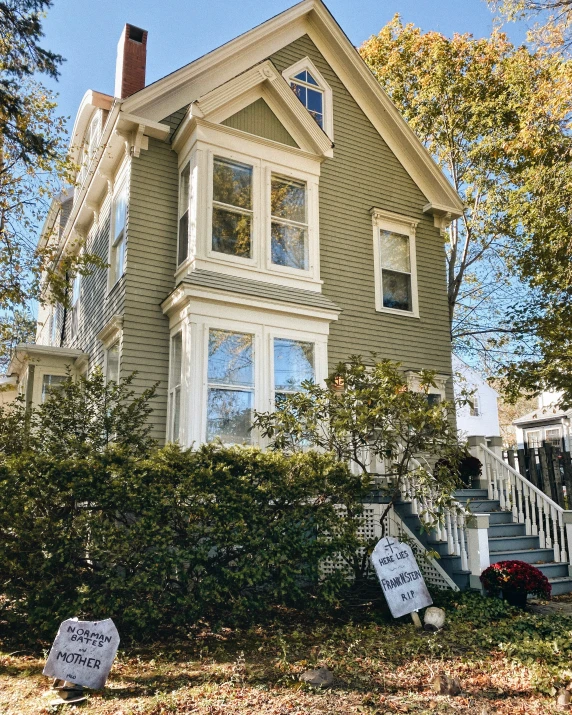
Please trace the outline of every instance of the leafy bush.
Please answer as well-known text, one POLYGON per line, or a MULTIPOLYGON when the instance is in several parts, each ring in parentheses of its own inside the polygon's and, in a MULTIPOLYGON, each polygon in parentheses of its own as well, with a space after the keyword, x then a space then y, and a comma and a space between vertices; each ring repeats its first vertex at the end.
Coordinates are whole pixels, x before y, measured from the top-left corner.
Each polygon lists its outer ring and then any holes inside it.
POLYGON ((551 586, 546 576, 537 568, 525 562, 517 560, 506 560, 494 564, 485 569, 479 578, 488 594, 496 595, 500 591, 507 590, 536 595, 540 597, 550 598, 551 592, 551 586))
POLYGON ((28 421, 36 425, 14 450, 7 442, 8 420, 22 420, 25 415, 0 418, 0 435, 4 435, 4 450, 0 457, 0 592, 5 598, 1 619, 31 625, 39 634, 52 635, 60 620, 73 616, 97 619, 113 617, 124 633, 154 633, 158 627, 184 627, 199 619, 247 619, 275 605, 309 606, 334 603, 345 583, 339 573, 320 580, 321 559, 340 553, 349 559, 361 544, 355 532, 363 511, 361 500, 369 485, 331 455, 311 452, 288 455, 245 448, 211 445, 187 452, 173 445, 154 451, 145 433, 146 401, 125 401, 128 385, 104 385, 98 375, 54 393, 28 421), (88 416, 100 412, 110 418, 104 432, 88 416), (343 504, 347 510, 340 514, 334 505, 343 504), (121 414, 123 425, 111 418, 121 414), (45 417, 45 433, 38 429, 45 417))

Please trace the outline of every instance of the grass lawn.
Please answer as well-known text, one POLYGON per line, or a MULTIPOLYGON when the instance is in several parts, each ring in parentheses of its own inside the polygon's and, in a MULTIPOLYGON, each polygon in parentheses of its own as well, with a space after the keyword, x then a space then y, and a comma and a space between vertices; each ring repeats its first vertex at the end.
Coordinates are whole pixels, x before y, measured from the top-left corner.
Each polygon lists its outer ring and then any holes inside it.
MULTIPOLYGON (((409 619, 393 620, 375 610, 353 622, 332 618, 298 618, 293 614, 283 614, 277 623, 242 630, 197 628, 185 635, 150 645, 122 644, 105 690, 91 694, 87 703, 74 709, 67 706, 62 710, 111 715, 182 713, 217 715, 247 714, 284 715, 415 713, 470 713, 474 715, 545 715, 555 711, 554 688, 572 679, 572 617, 565 614, 539 615, 514 611, 500 602, 471 595, 456 596, 446 599, 447 627, 439 633, 417 632, 409 619), (297 679, 305 669, 325 664, 336 676, 331 690, 315 692, 297 679), (431 688, 432 677, 442 672, 458 677, 464 690, 459 697, 436 695, 431 688)), ((51 682, 41 674, 49 644, 19 644, 12 638, 0 647, 0 715, 23 715, 56 712, 44 695, 51 682)))

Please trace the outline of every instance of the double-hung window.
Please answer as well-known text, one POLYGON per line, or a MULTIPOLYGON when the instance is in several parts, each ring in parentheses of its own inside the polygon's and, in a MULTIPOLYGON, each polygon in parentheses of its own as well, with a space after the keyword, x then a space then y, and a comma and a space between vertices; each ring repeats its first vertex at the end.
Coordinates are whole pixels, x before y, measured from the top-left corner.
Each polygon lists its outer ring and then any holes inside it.
POLYGON ((475 394, 469 398, 469 402, 470 416, 477 417, 481 415, 480 406, 479 396, 475 394))
POLYGON ((120 341, 116 340, 106 351, 106 383, 112 382, 119 383, 120 367, 120 341))
POLYGON ((312 73, 308 70, 304 69, 293 77, 291 81, 291 87, 296 95, 320 127, 324 129, 324 93, 312 73))
POLYGON ((190 191, 190 163, 187 163, 183 169, 180 176, 179 193, 179 222, 178 245, 178 266, 188 258, 189 252, 189 213, 190 191))
POLYGON ((126 220, 127 206, 127 191, 124 185, 116 194, 113 200, 112 215, 111 238, 110 263, 110 287, 113 287, 122 276, 125 269, 126 220))
POLYGON ((309 262, 308 253, 307 191, 305 182, 292 179, 272 174, 271 181, 271 259, 273 264, 296 269, 307 270, 309 262))
POLYGON ((171 343, 170 376, 169 393, 169 403, 170 407, 169 416, 169 430, 170 440, 174 442, 180 441, 181 413, 181 396, 182 374, 182 331, 178 331, 172 338, 171 343))
POLYGON ((81 292, 81 275, 78 270, 74 276, 72 285, 71 308, 71 333, 72 337, 76 336, 78 331, 79 325, 80 296, 81 292))
POLYGON ((372 209, 374 232, 374 263, 376 306, 377 310, 418 317, 418 307, 415 244, 415 231, 417 222, 400 215, 379 209, 372 209))
POLYGON ((55 391, 60 388, 67 378, 67 375, 56 375, 44 374, 42 380, 42 387, 41 402, 43 403, 46 399, 49 393, 55 391))
POLYGON ((210 329, 208 339, 208 379, 206 440, 211 441, 218 438, 225 443, 251 443, 251 436, 252 413, 254 405, 254 338, 253 334, 214 329, 210 329))
POLYGON ((253 166, 216 156, 213 160, 213 197, 212 220, 212 251, 247 259, 252 258, 253 202, 253 166))
POLYGON ((313 343, 300 341, 287 338, 274 338, 273 345, 274 379, 274 402, 277 407, 286 396, 301 391, 303 381, 315 381, 315 352, 313 343))

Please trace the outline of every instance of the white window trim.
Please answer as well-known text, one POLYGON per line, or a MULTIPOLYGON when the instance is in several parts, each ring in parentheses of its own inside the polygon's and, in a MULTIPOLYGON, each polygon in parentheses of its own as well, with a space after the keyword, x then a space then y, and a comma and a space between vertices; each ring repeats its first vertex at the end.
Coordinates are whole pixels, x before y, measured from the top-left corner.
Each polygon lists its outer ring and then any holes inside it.
POLYGON ((319 88, 323 93, 324 102, 323 111, 323 130, 332 141, 334 140, 333 103, 333 94, 331 88, 309 57, 306 56, 296 63, 285 70, 282 75, 288 84, 295 82, 294 77, 302 71, 305 70, 309 71, 318 83, 319 88))
POLYGON ((416 249, 416 228, 419 222, 409 217, 398 214, 381 209, 371 208, 373 231, 374 271, 375 285, 375 305, 376 311, 404 317, 419 318, 419 310, 417 276, 416 249), (409 240, 411 276, 412 310, 408 311, 383 306, 382 274, 381 261, 380 231, 390 231, 407 236, 409 240))
POLYGON ((104 357, 103 368, 104 376, 107 376, 107 364, 108 352, 111 347, 117 343, 119 343, 119 365, 121 370, 122 345, 123 331, 123 317, 119 314, 115 314, 108 322, 101 331, 97 334, 97 338, 102 344, 104 352, 104 357))
MULTIPOLYGON (((274 381, 273 348, 274 338, 279 337, 313 343, 315 347, 315 378, 317 383, 323 383, 328 375, 327 350, 327 333, 319 331, 313 320, 281 320, 280 316, 266 315, 267 324, 261 324, 260 314, 256 315, 252 311, 232 309, 233 316, 222 318, 207 314, 199 315, 193 312, 185 319, 174 324, 171 330, 171 337, 183 328, 180 443, 185 446, 199 445, 206 442, 208 390, 208 348, 209 330, 214 329, 251 334, 253 338, 254 370, 253 411, 268 411, 274 409, 274 381), (303 324, 301 328, 290 327, 293 322, 303 324), (279 326, 280 321, 284 323, 284 327, 279 326)), ((253 430, 251 437, 251 444, 264 446, 264 440, 253 430)))
POLYGON ((108 383, 108 363, 109 353, 112 348, 116 345, 118 346, 118 382, 120 378, 121 369, 122 349, 122 333, 116 336, 116 339, 111 342, 105 349, 104 362, 104 372, 105 382, 108 383))
POLYGON ((173 383, 172 367, 173 351, 172 347, 174 338, 177 334, 181 334, 181 371, 179 387, 180 392, 179 401, 179 434, 178 443, 183 444, 185 401, 184 399, 187 382, 185 371, 186 358, 189 353, 186 344, 187 331, 185 323, 179 323, 175 329, 171 330, 169 345, 169 367, 168 390, 167 431, 167 442, 174 442, 173 427, 174 407, 173 398, 175 387, 173 383))
POLYGON ((190 159, 191 165, 189 232, 189 258, 175 270, 175 279, 178 283, 192 268, 221 271, 228 274, 302 289, 319 291, 321 286, 319 244, 319 185, 320 161, 316 158, 286 151, 279 147, 271 147, 253 137, 229 134, 224 126, 212 125, 206 127, 201 125, 200 130, 186 143, 179 156, 179 174, 190 159), (213 159, 215 155, 259 167, 259 174, 253 177, 256 206, 252 209, 258 214, 253 222, 253 258, 247 259, 214 252, 211 248, 213 159), (308 245, 309 260, 308 271, 273 265, 270 259, 270 176, 271 172, 306 182, 308 206, 308 245), (268 189, 262 185, 268 181, 268 189))
MULTIPOLYGON (((442 402, 446 400, 446 385, 451 376, 443 374, 435 374, 434 379, 436 387, 430 387, 427 394, 439 394, 442 402)), ((405 375, 409 391, 417 392, 421 392, 421 377, 420 373, 414 370, 406 370, 405 375)))
POLYGON ((115 181, 110 182, 110 209, 109 230, 108 253, 108 265, 107 294, 109 294, 125 274, 127 269, 127 237, 128 225, 129 203, 129 184, 128 180, 127 163, 118 171, 115 181), (114 256, 113 251, 113 240, 115 225, 115 204, 116 198, 124 191, 125 193, 126 209, 124 235, 122 240, 124 245, 123 269, 120 276, 113 276, 113 260, 114 256))

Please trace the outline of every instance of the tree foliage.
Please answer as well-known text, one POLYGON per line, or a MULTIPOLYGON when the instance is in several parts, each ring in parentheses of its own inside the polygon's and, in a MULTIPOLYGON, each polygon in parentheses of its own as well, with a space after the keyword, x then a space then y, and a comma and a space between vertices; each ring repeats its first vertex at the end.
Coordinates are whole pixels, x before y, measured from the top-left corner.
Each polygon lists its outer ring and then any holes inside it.
POLYGON ((309 381, 302 384, 303 391, 285 396, 274 413, 257 413, 254 423, 273 448, 296 454, 310 447, 334 454, 341 463, 351 463, 354 469, 389 496, 388 505, 382 517, 382 526, 392 504, 405 491, 426 505, 421 518, 428 527, 440 520, 443 507, 452 508, 454 490, 459 486, 458 465, 464 454, 458 443, 456 431, 451 423, 452 404, 430 400, 429 393, 435 386, 433 372, 421 371, 418 390, 411 390, 397 363, 387 360, 378 361, 368 366, 359 356, 354 356, 339 365, 324 387, 309 381))
POLYGON ((357 535, 369 482, 353 474, 332 455, 313 452, 286 455, 247 448, 212 445, 185 452, 174 444, 157 451, 148 437, 149 393, 136 400, 129 387, 129 380, 105 385, 100 373, 90 379, 67 382, 49 394, 44 403, 30 414, 21 403, 0 410, 0 595, 0 618, 16 624, 28 624, 47 636, 69 614, 96 620, 113 616, 124 634, 155 635, 157 627, 188 627, 198 619, 244 621, 282 604, 310 608, 335 602, 346 583, 341 571, 320 580, 320 565, 325 558, 353 554, 363 543, 357 535), (338 503, 348 507, 341 514, 338 503))
POLYGON ((29 95, 26 89, 31 78, 37 74, 45 74, 53 78, 57 78, 63 57, 43 48, 38 44, 43 36, 41 21, 43 13, 52 6, 52 0, 1 0, 0 5, 0 147, 3 141, 19 148, 19 159, 28 164, 38 157, 46 157, 57 152, 52 134, 42 132, 42 127, 29 122, 29 95))
MULTIPOLYGON (((469 35, 455 35, 449 39, 436 32, 423 33, 412 25, 403 25, 397 15, 381 32, 363 44, 360 52, 382 85, 453 184, 467 206, 461 218, 452 224, 446 236, 449 308, 455 349, 460 353, 478 354, 484 361, 504 362, 520 349, 520 358, 534 349, 534 322, 521 319, 536 303, 528 288, 536 286, 530 275, 539 269, 531 247, 545 245, 546 234, 564 223, 570 191, 566 191, 568 179, 571 66, 560 57, 513 46, 502 33, 494 32, 490 38, 474 39, 469 35)), ((553 245, 545 249, 554 258, 553 245)))
POLYGON ((529 33, 529 40, 550 50, 562 51, 569 50, 572 45, 572 0, 487 0, 489 6, 500 13, 507 21, 514 21, 522 19, 536 19, 537 23, 529 33))

